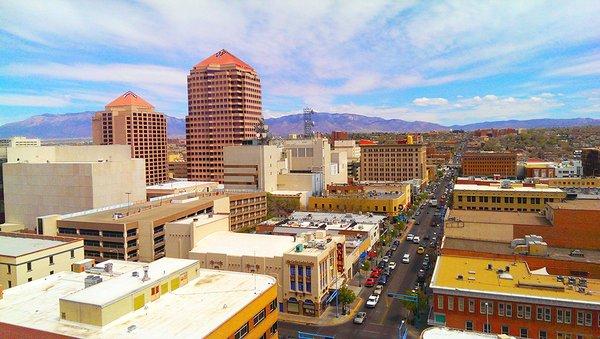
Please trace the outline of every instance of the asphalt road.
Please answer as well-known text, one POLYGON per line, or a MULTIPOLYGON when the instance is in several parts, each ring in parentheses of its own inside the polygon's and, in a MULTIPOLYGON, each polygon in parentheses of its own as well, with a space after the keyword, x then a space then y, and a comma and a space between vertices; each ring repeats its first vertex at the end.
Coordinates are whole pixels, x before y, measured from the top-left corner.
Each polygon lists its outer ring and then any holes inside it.
MULTIPOLYGON (((379 301, 375 308, 369 309, 363 305, 360 310, 367 312, 367 317, 364 323, 360 325, 353 324, 351 321, 345 324, 327 327, 303 325, 283 322, 278 323, 280 338, 295 338, 298 331, 333 336, 337 338, 392 338, 397 337, 399 323, 408 316, 407 312, 400 301, 387 296, 388 291, 400 293, 405 293, 413 288, 416 284, 418 271, 422 266, 423 256, 416 253, 418 245, 407 241, 402 241, 390 260, 397 263, 396 269, 392 271, 390 278, 382 293, 379 301), (402 264, 402 256, 406 253, 410 254, 410 264, 402 264)), ((434 232, 437 232, 437 240, 439 245, 442 236, 440 228, 430 226, 434 219, 435 208, 427 205, 421 209, 420 214, 416 219, 420 225, 413 225, 409 233, 420 236, 422 242, 425 235, 432 237, 434 232)), ((435 263, 435 248, 426 248, 431 260, 430 268, 428 272, 428 282, 435 263)), ((438 200, 449 179, 448 178, 438 185, 435 196, 438 200)), ((374 288, 363 288, 360 295, 365 301, 369 296, 374 288)))

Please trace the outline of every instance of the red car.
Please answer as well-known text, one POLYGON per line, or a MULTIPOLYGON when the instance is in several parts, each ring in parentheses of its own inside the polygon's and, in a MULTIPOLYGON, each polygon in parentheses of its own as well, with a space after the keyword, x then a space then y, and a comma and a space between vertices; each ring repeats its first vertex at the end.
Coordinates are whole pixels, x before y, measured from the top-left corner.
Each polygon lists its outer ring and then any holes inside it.
POLYGON ((370 277, 375 279, 379 278, 380 274, 380 272, 378 271, 372 271, 370 275, 370 277))
POLYGON ((367 278, 365 282, 365 286, 368 287, 373 287, 375 285, 376 281, 374 278, 367 278))

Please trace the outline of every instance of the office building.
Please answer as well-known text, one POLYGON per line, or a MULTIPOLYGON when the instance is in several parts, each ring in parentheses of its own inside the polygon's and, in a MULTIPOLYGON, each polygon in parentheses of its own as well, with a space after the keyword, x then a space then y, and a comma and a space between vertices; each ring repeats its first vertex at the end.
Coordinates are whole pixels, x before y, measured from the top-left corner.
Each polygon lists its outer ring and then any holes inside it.
POLYGON ((151 263, 136 263, 111 260, 100 264, 81 273, 63 272, 7 290, 0 302, 0 332, 10 338, 32 337, 57 338, 73 337, 116 338, 127 336, 138 337, 154 337, 158 335, 176 338, 198 337, 207 338, 277 338, 277 324, 278 316, 276 279, 262 275, 201 269, 195 260, 164 258, 151 263))
POLYGON ((72 264, 83 259, 83 239, 67 237, 54 237, 25 233, 8 233, 0 232, 0 284, 6 289, 34 280, 42 278, 59 272, 71 270, 72 264))
POLYGON ((49 214, 63 214, 123 203, 145 200, 145 168, 143 159, 132 159, 130 147, 126 145, 111 145, 97 146, 63 146, 17 147, 7 149, 7 162, 3 166, 3 173, 6 219, 7 223, 23 225, 33 231, 36 227, 37 217, 49 214))
POLYGON ((332 151, 330 143, 326 138, 317 137, 309 139, 286 139, 283 143, 283 148, 287 155, 288 163, 288 169, 290 174, 322 173, 323 177, 323 185, 334 184, 344 184, 348 182, 347 171, 347 161, 346 152, 337 150, 332 151))
POLYGON ((224 184, 226 189, 263 191, 272 192, 277 190, 277 180, 278 174, 283 173, 287 170, 287 160, 282 148, 274 145, 241 145, 237 146, 227 146, 223 148, 224 169, 224 184))
POLYGON ((233 192, 225 192, 224 194, 229 198, 230 204, 229 208, 230 220, 230 231, 241 231, 253 228, 262 221, 264 221, 267 215, 267 200, 265 192, 241 192, 237 193, 233 192))
POLYGON ((433 306, 428 321, 430 325, 490 333, 502 333, 523 338, 596 338, 600 332, 600 280, 558 276, 531 272, 526 263, 521 261, 443 256, 438 257, 430 286, 433 292, 433 306))
POLYGON ((596 250, 600 248, 600 230, 597 226, 597 221, 600 216, 600 200, 581 200, 577 199, 560 202, 548 202, 541 213, 531 212, 508 212, 461 210, 450 210, 446 215, 444 230, 445 236, 457 238, 507 242, 533 234, 542 236, 545 241, 555 247, 584 250, 596 250))
POLYGON ((600 148, 586 148, 581 150, 581 160, 583 171, 583 177, 600 177, 600 148))
POLYGON ((558 202, 566 198, 566 193, 562 190, 558 188, 551 188, 546 185, 538 184, 529 184, 513 183, 506 181, 498 185, 493 183, 455 184, 453 192, 453 201, 452 208, 457 209, 478 210, 501 211, 512 211, 537 212, 543 210, 547 202, 558 202))
POLYGON ((571 160, 569 161, 563 161, 557 164, 556 169, 556 178, 576 178, 581 177, 583 173, 583 169, 582 165, 581 160, 571 160))
POLYGON ((484 152, 480 152, 476 153, 472 152, 468 152, 464 154, 463 153, 461 167, 463 176, 478 176, 489 177, 498 176, 503 178, 516 176, 516 153, 484 152))
POLYGON ((552 178, 556 177, 556 165, 554 162, 550 162, 534 160, 529 160, 523 164, 525 172, 525 178, 552 178))
POLYGON ((231 145, 241 145, 244 141, 256 138, 255 127, 262 117, 261 86, 259 75, 252 67, 224 49, 197 64, 190 71, 188 78, 188 115, 186 119, 186 135, 188 180, 213 181, 223 182, 223 147, 231 145))
POLYGON ((164 114, 155 111, 153 106, 135 93, 128 91, 105 106, 105 110, 96 113, 92 120, 92 134, 94 144, 101 145, 122 144, 131 145, 131 157, 145 159, 146 184, 151 185, 168 181, 166 119, 164 114))
POLYGON ((422 144, 370 144, 361 144, 360 176, 360 180, 364 182, 400 182, 415 179, 419 179, 428 182, 426 164, 426 146, 422 144))
POLYGON ((324 230, 297 235, 298 237, 227 232, 214 232, 201 239, 189 253, 189 258, 198 260, 201 267, 229 271, 236 271, 269 275, 277 278, 279 311, 292 314, 319 317, 329 305, 329 297, 334 289, 342 285, 350 269, 346 262, 345 235, 327 235, 324 230), (240 246, 231 246, 231 244, 244 244, 240 246))
POLYGON ((336 139, 332 141, 334 150, 344 152, 346 155, 347 160, 348 176, 348 180, 358 181, 360 178, 360 147, 355 140, 336 139))
POLYGON ((193 194, 185 194, 167 199, 156 198, 149 202, 130 205, 125 204, 64 215, 50 215, 40 218, 39 224, 43 231, 49 234, 54 232, 59 235, 79 237, 84 239, 85 257, 94 259, 98 262, 108 259, 149 262, 165 257, 165 224, 174 221, 210 213, 221 214, 229 214, 229 201, 227 197, 219 196, 205 196, 193 194))

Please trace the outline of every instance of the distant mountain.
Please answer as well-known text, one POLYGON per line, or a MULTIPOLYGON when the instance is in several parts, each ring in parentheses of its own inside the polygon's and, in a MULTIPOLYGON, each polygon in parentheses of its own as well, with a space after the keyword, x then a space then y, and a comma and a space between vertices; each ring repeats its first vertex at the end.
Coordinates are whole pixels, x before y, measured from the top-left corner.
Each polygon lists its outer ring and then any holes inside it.
MULTIPOLYGON (((600 125, 600 119, 585 118, 514 120, 484 122, 471 124, 446 126, 434 123, 419 121, 407 121, 399 119, 386 119, 346 113, 316 113, 313 117, 316 132, 329 133, 334 130, 339 130, 351 132, 420 132, 455 129, 472 130, 488 128, 538 128, 600 125)), ((84 112, 60 114, 44 114, 31 117, 21 121, 9 123, 0 126, 0 137, 23 136, 47 139, 62 139, 91 138, 91 120, 94 112, 88 111, 84 112)), ((285 136, 291 133, 303 133, 303 118, 302 113, 275 118, 270 118, 265 120, 272 134, 285 136)), ((185 137, 185 118, 167 116, 167 133, 169 137, 185 137)))

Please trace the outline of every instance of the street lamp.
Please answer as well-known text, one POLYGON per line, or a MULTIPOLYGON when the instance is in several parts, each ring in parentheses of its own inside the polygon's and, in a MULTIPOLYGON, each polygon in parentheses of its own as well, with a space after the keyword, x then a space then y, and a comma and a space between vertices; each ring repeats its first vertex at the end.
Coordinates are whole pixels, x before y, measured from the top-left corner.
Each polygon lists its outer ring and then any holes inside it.
POLYGON ((490 333, 491 332, 490 328, 489 319, 489 308, 488 310, 489 303, 487 302, 485 302, 486 312, 486 333, 490 333))
POLYGON ((125 192, 125 193, 127 196, 127 214, 129 217, 130 210, 129 212, 130 198, 131 192, 125 192))

